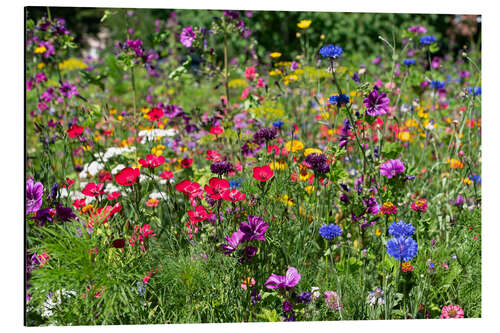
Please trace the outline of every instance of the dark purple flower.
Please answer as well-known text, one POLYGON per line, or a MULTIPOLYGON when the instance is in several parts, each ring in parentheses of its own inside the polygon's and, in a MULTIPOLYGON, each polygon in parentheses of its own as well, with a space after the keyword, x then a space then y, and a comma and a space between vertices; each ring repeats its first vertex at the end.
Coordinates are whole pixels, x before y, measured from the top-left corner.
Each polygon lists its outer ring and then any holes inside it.
POLYGON ((191 47, 196 37, 196 35, 193 31, 192 27, 190 26, 187 27, 182 29, 182 31, 180 35, 180 42, 186 47, 191 47))
POLYGON ((299 274, 296 268, 290 267, 284 276, 279 276, 275 274, 271 274, 265 283, 266 287, 269 289, 287 288, 291 288, 298 284, 301 278, 301 274, 299 274))
POLYGON ((260 128, 254 135, 254 139, 255 143, 259 144, 273 140, 276 137, 277 133, 277 129, 274 127, 270 128, 264 127, 265 128, 260 128))
POLYGON ((56 214, 61 221, 65 221, 65 222, 76 218, 76 215, 73 213, 72 208, 68 207, 63 207, 60 203, 57 208, 56 206, 56 214))
POLYGON ((350 203, 349 202, 349 196, 348 198, 347 194, 344 193, 340 195, 339 199, 340 201, 345 203, 346 204, 350 203))
POLYGON ((252 305, 254 305, 261 300, 261 295, 259 292, 257 295, 257 290, 258 289, 254 288, 251 293, 251 301, 252 305))
POLYGON ((343 128, 342 126, 339 142, 339 147, 341 148, 347 145, 347 144, 349 140, 349 130, 353 128, 352 127, 350 124, 348 119, 346 117, 343 122, 343 128))
POLYGON ((380 206, 377 202, 375 197, 371 197, 367 200, 363 200, 364 205, 366 206, 367 210, 368 213, 374 215, 378 214, 380 210, 380 206))
POLYGON ((237 230, 239 231, 234 232, 231 237, 225 236, 225 238, 228 244, 222 244, 221 246, 224 251, 224 254, 228 255, 235 251, 240 243, 242 242, 243 238, 245 235, 241 230, 237 230))
POLYGON ((327 157, 323 154, 312 153, 312 154, 307 155, 305 159, 305 163, 313 170, 318 173, 322 174, 326 173, 330 171, 329 165, 327 163, 327 157))
POLYGON ((42 204, 42 198, 44 189, 42 183, 38 182, 34 183, 32 179, 28 179, 26 183, 26 214, 32 213, 36 213, 40 208, 42 204))
POLYGON ((59 187, 59 184, 58 183, 54 183, 54 185, 52 186, 50 194, 48 195, 48 199, 55 199, 57 195, 57 191, 59 187))
POLYGON ((282 308, 284 312, 291 312, 293 308, 293 305, 288 301, 284 301, 282 304, 282 308))
POLYGON ((266 241, 265 237, 265 233, 268 227, 268 225, 261 217, 251 216, 251 214, 248 218, 248 223, 244 222, 240 223, 240 231, 244 233, 244 241, 250 241, 254 239, 262 241, 266 241))
POLYGON ((50 208, 45 208, 43 209, 39 209, 36 213, 36 215, 32 217, 32 219, 38 221, 40 226, 42 226, 48 221, 52 221, 52 216, 51 211, 54 209, 50 208))
POLYGON ((252 246, 246 246, 244 250, 244 252, 247 258, 249 259, 254 256, 255 256, 258 250, 256 247, 252 246))
POLYGON ((364 99, 363 103, 366 108, 366 114, 373 117, 375 116, 382 115, 386 114, 390 101, 385 92, 379 92, 375 86, 371 93, 364 99))
POLYGON ((226 161, 218 161, 213 163, 212 163, 210 167, 212 173, 220 175, 227 174, 230 172, 234 171, 234 169, 231 163, 226 161))
POLYGON ((310 303, 312 299, 312 293, 310 292, 301 292, 301 294, 297 297, 297 301, 301 303, 306 305, 310 303))
POLYGON ((391 159, 385 163, 380 166, 380 174, 390 179, 398 173, 403 173, 405 169, 405 167, 403 163, 398 159, 395 160, 391 159))

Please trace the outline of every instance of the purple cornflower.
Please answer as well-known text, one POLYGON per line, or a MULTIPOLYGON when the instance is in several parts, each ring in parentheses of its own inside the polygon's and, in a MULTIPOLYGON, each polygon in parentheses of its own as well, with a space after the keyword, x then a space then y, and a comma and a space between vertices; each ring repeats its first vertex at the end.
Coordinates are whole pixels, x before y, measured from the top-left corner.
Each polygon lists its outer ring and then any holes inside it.
POLYGON ((290 267, 286 272, 285 276, 279 276, 275 274, 271 274, 267 280, 266 279, 265 286, 269 289, 288 288, 292 288, 300 282, 301 276, 298 272, 296 268, 290 267))
POLYGON ((379 92, 375 86, 371 93, 364 99, 363 104, 367 109, 365 113, 372 117, 386 114, 390 101, 385 92, 379 92))
POLYGON ((385 163, 380 166, 380 174, 390 179, 398 173, 403 173, 405 169, 405 167, 403 163, 398 159, 395 160, 391 159, 385 163))
POLYGON ((252 305, 254 305, 261 300, 261 294, 259 293, 257 293, 257 289, 255 288, 253 288, 251 294, 251 301, 252 305))
POLYGON ((61 94, 65 96, 65 97, 69 99, 70 98, 73 96, 78 95, 79 93, 75 85, 70 83, 67 81, 61 84, 60 90, 61 94))
POLYGON ((245 234, 240 230, 234 232, 231 237, 225 236, 225 238, 228 244, 222 244, 221 246, 224 251, 224 254, 228 255, 235 251, 240 243, 241 243, 245 234))
POLYGON ((180 42, 186 47, 191 47, 196 37, 196 35, 193 31, 192 27, 190 26, 187 27, 182 29, 182 31, 180 35, 180 42))
POLYGON ((298 69, 299 66, 297 62, 296 61, 292 61, 290 68, 290 69, 293 73, 296 69, 298 69))
POLYGON ((358 84, 360 84, 360 77, 358 73, 356 71, 352 76, 353 81, 354 81, 358 84))
POLYGON ((293 305, 288 301, 284 301, 282 304, 282 310, 285 312, 291 312, 293 308, 293 305))
POLYGON ((301 303, 306 305, 310 303, 312 299, 312 293, 310 292, 301 292, 301 294, 297 297, 297 301, 301 303))
POLYGON ((264 127, 265 128, 260 128, 254 135, 254 142, 258 144, 265 142, 263 141, 268 142, 272 140, 276 137, 277 133, 277 129, 274 127, 270 128, 264 127))
POLYGON ((38 182, 34 183, 32 179, 28 179, 26 183, 26 214, 32 213, 36 213, 40 208, 43 202, 42 198, 44 189, 42 183, 38 182))
POLYGON ((248 223, 244 222, 240 223, 240 231, 244 233, 243 240, 246 241, 250 241, 254 239, 262 241, 266 241, 265 235, 268 225, 261 217, 251 216, 251 214, 248 218, 248 223))
POLYGON ((454 205, 458 207, 462 207, 465 202, 465 199, 459 194, 457 197, 455 202, 454 205))
POLYGON ((327 157, 323 154, 312 153, 312 154, 307 155, 305 159, 305 162, 309 167, 311 169, 318 173, 322 174, 326 173, 330 171, 330 167, 327 163, 327 157))
POLYGON ((213 163, 212 163, 210 167, 212 173, 220 175, 227 174, 230 172, 234 171, 234 169, 231 163, 226 161, 218 161, 213 163))

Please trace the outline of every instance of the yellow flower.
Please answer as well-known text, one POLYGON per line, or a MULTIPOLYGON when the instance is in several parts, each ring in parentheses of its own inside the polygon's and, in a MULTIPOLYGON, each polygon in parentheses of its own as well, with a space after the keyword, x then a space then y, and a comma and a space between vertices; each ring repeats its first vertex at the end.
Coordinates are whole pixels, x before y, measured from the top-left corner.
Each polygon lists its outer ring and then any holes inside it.
POLYGON ((408 121, 407 119, 404 125, 407 127, 416 127, 418 126, 418 122, 416 120, 412 119, 408 119, 408 121))
POLYGON ((277 76, 281 74, 281 71, 278 69, 274 70, 273 70, 269 72, 269 75, 272 76, 277 76))
POLYGON ((48 50, 44 47, 46 46, 39 46, 35 48, 34 52, 37 53, 43 53, 47 51, 48 50))
POLYGON ((280 201, 284 203, 289 206, 293 206, 295 205, 293 201, 291 199, 290 200, 288 195, 283 195, 280 199, 280 201))
POLYGON ((297 140, 290 140, 292 141, 288 141, 285 145, 285 149, 290 152, 296 152, 301 150, 304 149, 304 145, 301 141, 297 140))
POLYGON ((84 206, 81 210, 82 213, 86 213, 87 212, 93 208, 93 205, 91 204, 87 204, 89 205, 84 206))
POLYGON ((468 178, 461 178, 461 179, 464 183, 464 184, 468 185, 472 184, 472 181, 468 178))
POLYGON ((309 28, 310 24, 311 26, 312 21, 310 20, 302 20, 296 25, 301 29, 305 29, 309 28))
POLYGON ((63 70, 64 71, 71 71, 77 69, 84 69, 88 67, 82 60, 74 58, 70 58, 63 61, 63 62, 59 64, 59 69, 63 70))
POLYGON ((245 88, 249 85, 248 84, 245 80, 241 79, 234 79, 228 82, 228 87, 231 88, 245 88))
POLYGON ((109 111, 110 114, 113 115, 117 113, 117 109, 115 108, 111 108, 109 111))
POLYGON ((302 171, 299 175, 299 179, 302 181, 305 181, 309 179, 312 175, 312 173, 307 173, 309 172, 302 173, 302 171))
POLYGON ((398 138, 402 141, 409 141, 411 137, 409 132, 403 131, 405 132, 399 132, 398 134, 398 138))
POLYGON ((378 227, 376 230, 376 236, 379 236, 377 237, 381 236, 381 232, 378 227))
POLYGON ((450 166, 450 168, 455 169, 462 169, 464 168, 464 164, 460 161, 452 158, 453 159, 448 159, 447 162, 449 162, 450 166))
POLYGON ((273 163, 272 161, 269 165, 272 170, 282 170, 286 169, 287 165, 285 162, 276 161, 273 163))
POLYGON ((45 67, 45 63, 39 63, 37 66, 38 69, 41 69, 45 67))
POLYGON ((270 56, 273 58, 277 58, 281 57, 282 54, 279 52, 272 52, 271 54, 270 52, 270 56))
POLYGON ((314 191, 314 186, 310 185, 309 187, 308 185, 305 189, 305 191, 309 194, 311 194, 312 191, 314 191))
POLYGON ((142 113, 147 114, 150 110, 150 109, 146 107, 142 107, 141 110, 142 113))
POLYGON ((123 121, 123 116, 122 115, 118 115, 117 120, 121 121, 122 119, 123 121))
POLYGON ((165 146, 161 144, 158 145, 152 148, 151 153, 152 154, 158 156, 162 155, 163 153, 164 148, 165 150, 165 146))
POLYGON ((322 151, 320 149, 316 148, 308 148, 304 150, 304 156, 307 156, 313 153, 320 154, 322 154, 322 151))
POLYGON ((298 80, 298 76, 294 74, 290 74, 290 75, 285 76, 284 80, 284 84, 287 85, 291 82, 294 82, 298 80))

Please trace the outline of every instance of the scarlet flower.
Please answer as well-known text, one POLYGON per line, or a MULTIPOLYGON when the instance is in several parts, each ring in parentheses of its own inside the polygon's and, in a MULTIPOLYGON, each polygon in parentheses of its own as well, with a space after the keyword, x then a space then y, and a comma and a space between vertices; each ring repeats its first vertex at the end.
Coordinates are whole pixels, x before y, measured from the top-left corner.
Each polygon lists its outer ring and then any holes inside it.
POLYGON ((184 158, 181 162, 181 166, 185 168, 190 167, 193 163, 193 159, 188 158, 184 158))
POLYGON ((149 120, 153 122, 159 120, 163 117, 164 113, 162 109, 158 108, 154 108, 148 113, 149 119, 149 120))
POLYGON ((160 177, 167 180, 173 178, 174 175, 172 171, 165 171, 160 174, 160 177))
POLYGON ((199 205, 194 209, 196 210, 190 210, 187 212, 190 220, 191 222, 196 224, 197 223, 205 220, 209 218, 211 214, 210 210, 207 211, 204 206, 199 205))
POLYGON ((126 186, 130 186, 134 184, 139 177, 140 175, 140 170, 137 168, 133 168, 127 167, 123 169, 119 172, 119 173, 115 175, 115 180, 119 185, 126 186))
POLYGON ((221 127, 217 126, 215 127, 211 127, 210 132, 210 134, 213 134, 217 136, 223 133, 223 129, 221 127))
POLYGON ((165 163, 165 157, 161 155, 157 156, 152 154, 148 154, 145 159, 140 159, 139 162, 142 166, 142 167, 149 168, 153 169, 165 163))
POLYGON ((245 193, 240 192, 236 189, 228 189, 222 193, 222 198, 227 201, 235 202, 240 201, 245 199, 246 195, 245 193))
POLYGON ((269 165, 265 165, 261 167, 254 167, 253 170, 253 177, 258 180, 264 182, 265 182, 270 179, 273 175, 274 174, 272 169, 271 169, 269 165))
POLYGON ((63 188, 67 186, 69 189, 75 182, 75 180, 67 178, 66 179, 66 184, 63 184, 62 188, 63 186, 63 188))
POLYGON ((197 182, 192 182, 188 180, 184 180, 177 184, 176 186, 176 190, 183 193, 188 194, 197 190, 200 188, 200 184, 196 183, 197 182))
POLYGON ((205 189, 206 192, 212 199, 217 200, 222 198, 222 194, 225 190, 229 189, 230 185, 228 181, 225 179, 220 179, 216 177, 214 177, 209 180, 209 185, 205 185, 204 189, 205 189))
POLYGON ((83 127, 77 125, 73 125, 68 131, 68 136, 71 138, 79 137, 82 133, 83 131, 83 127))
POLYGON ((100 183, 96 184, 92 182, 93 183, 88 183, 82 191, 83 194, 91 197, 95 197, 104 193, 102 190, 104 186, 104 183, 100 183))
POLYGON ((120 192, 113 192, 107 195, 107 199, 111 201, 112 200, 114 200, 118 198, 121 194, 120 192))
POLYGON ((212 150, 208 150, 207 153, 206 159, 210 160, 214 162, 220 161, 221 159, 221 155, 217 152, 212 150))
POLYGON ((76 208, 75 209, 79 210, 80 209, 86 205, 86 200, 84 197, 83 199, 77 200, 74 201, 72 205, 76 208))

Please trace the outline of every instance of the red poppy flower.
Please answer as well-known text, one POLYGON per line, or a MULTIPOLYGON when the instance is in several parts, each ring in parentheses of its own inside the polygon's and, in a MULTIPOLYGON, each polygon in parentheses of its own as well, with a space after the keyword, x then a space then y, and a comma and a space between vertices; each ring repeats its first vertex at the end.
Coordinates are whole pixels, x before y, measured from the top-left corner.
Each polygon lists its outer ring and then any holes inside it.
POLYGON ((211 127, 210 132, 210 134, 213 134, 217 136, 223 133, 223 129, 221 127, 217 126, 215 127, 211 127))
POLYGON ((185 168, 190 167, 193 163, 193 159, 187 158, 186 158, 181 161, 181 166, 185 168))
POLYGON ((207 153, 206 159, 210 160, 214 162, 220 161, 221 159, 221 155, 217 152, 212 150, 208 150, 207 153))
POLYGON ((246 195, 247 194, 239 192, 237 189, 231 189, 223 192, 222 197, 224 200, 234 202, 240 201, 245 199, 246 195))
POLYGON ((75 209, 79 210, 80 209, 86 205, 86 200, 84 197, 83 199, 77 200, 74 201, 72 205, 76 208, 75 209))
POLYGON ((82 191, 83 194, 91 197, 95 197, 104 193, 102 190, 104 186, 104 183, 100 183, 96 184, 92 182, 93 183, 88 183, 82 191))
POLYGON ((73 125, 68 131, 68 136, 71 138, 79 137, 82 133, 83 131, 83 127, 77 125, 73 125))
POLYGON ((222 194, 225 190, 229 189, 230 185, 228 181, 225 179, 220 179, 216 177, 214 177, 209 180, 209 185, 205 185, 204 189, 205 189, 206 192, 212 199, 217 200, 222 198, 222 194))
POLYGON ((153 122, 159 120, 163 117, 164 113, 162 109, 158 108, 154 108, 148 113, 149 119, 149 120, 153 122))
POLYGON ((176 190, 183 193, 188 194, 191 192, 200 188, 200 184, 196 183, 197 182, 192 182, 188 180, 184 180, 177 184, 176 186, 176 190))
POLYGON ((172 171, 165 171, 160 174, 160 177, 167 180, 173 178, 174 175, 172 171))
POLYGON ((264 165, 266 166, 258 167, 254 167, 253 170, 253 177, 258 180, 264 182, 271 178, 273 175, 274 174, 272 169, 271 169, 269 165, 264 165))
POLYGON ((63 188, 67 187, 70 188, 75 182, 76 181, 68 178, 66 178, 65 184, 62 185, 63 188))
POLYGON ((134 184, 139 177, 140 175, 140 170, 137 168, 134 169, 129 167, 125 167, 127 168, 122 169, 119 173, 115 175, 115 181, 119 184, 123 186, 130 186, 134 184))
POLYGON ((120 192, 113 192, 107 195, 107 199, 111 201, 112 200, 114 200, 118 198, 121 194, 120 192))
POLYGON ((110 172, 106 170, 101 170, 98 175, 100 182, 112 181, 112 176, 110 172))
POLYGON ((139 162, 142 166, 142 167, 149 168, 153 169, 165 163, 165 157, 163 156, 157 156, 152 154, 148 154, 146 157, 146 159, 140 159, 139 162))
POLYGON ((187 212, 190 220, 192 221, 190 222, 197 223, 203 221, 209 218, 211 214, 210 210, 207 211, 204 206, 199 205, 194 209, 196 210, 191 210, 187 212))

